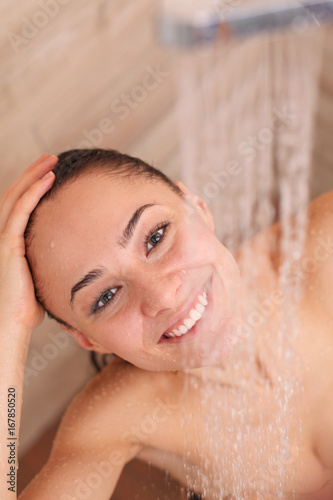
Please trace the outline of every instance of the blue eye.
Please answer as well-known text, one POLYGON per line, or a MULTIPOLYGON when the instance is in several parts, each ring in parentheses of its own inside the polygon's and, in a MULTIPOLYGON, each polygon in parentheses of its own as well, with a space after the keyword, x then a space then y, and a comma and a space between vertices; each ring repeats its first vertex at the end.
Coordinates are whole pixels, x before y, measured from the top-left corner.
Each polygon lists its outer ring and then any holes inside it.
POLYGON ((117 292, 117 288, 109 288, 100 296, 97 302, 93 305, 92 310, 92 314, 93 314, 102 309, 107 305, 113 301, 116 293, 117 292))
MULTIPOLYGON (((144 246, 146 252, 148 248, 147 254, 162 241, 166 234, 170 221, 163 221, 149 231, 149 233, 145 235, 144 246)), ((93 315, 104 309, 110 305, 114 300, 118 287, 114 287, 106 290, 95 300, 91 307, 91 311, 90 315, 93 315)))
POLYGON ((144 247, 146 249, 148 249, 148 253, 162 241, 166 233, 167 229, 171 222, 167 221, 163 221, 149 231, 149 233, 145 236, 144 247), (150 246, 152 248, 147 248, 150 246))

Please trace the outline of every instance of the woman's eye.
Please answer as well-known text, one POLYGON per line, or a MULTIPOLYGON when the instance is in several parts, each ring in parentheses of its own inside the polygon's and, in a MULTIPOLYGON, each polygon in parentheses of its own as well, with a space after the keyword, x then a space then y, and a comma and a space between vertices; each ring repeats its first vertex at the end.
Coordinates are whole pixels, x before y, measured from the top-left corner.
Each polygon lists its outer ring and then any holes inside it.
POLYGON ((151 230, 145 237, 144 245, 147 252, 148 253, 162 241, 165 236, 168 229, 170 225, 170 221, 164 221, 159 224, 151 229, 151 230))
POLYGON ((158 230, 147 239, 147 248, 149 252, 153 247, 157 245, 163 237, 163 234, 165 230, 165 227, 162 228, 158 230))
POLYGON ((104 307, 105 305, 113 300, 117 290, 117 288, 112 288, 114 289, 110 289, 103 293, 96 305, 96 309, 100 309, 104 307))

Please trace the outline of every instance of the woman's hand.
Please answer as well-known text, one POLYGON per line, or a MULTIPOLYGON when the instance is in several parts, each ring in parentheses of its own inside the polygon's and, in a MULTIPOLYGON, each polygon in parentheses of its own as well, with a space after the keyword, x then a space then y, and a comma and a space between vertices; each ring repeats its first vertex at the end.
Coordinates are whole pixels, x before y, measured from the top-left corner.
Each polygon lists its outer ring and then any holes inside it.
POLYGON ((25 257, 25 249, 24 232, 30 215, 40 199, 52 186, 55 176, 51 169, 55 167, 58 160, 57 156, 51 156, 44 154, 17 178, 15 182, 6 190, 0 200, 0 318, 1 324, 11 326, 16 325, 31 331, 43 321, 44 311, 41 305, 36 300, 33 282, 27 261, 25 257))

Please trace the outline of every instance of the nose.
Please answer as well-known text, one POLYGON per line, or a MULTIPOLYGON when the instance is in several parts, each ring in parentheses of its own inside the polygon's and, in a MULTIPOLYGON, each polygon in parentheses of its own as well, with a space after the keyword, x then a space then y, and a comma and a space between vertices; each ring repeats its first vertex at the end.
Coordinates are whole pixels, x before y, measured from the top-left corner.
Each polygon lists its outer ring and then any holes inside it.
POLYGON ((141 304, 142 312, 147 316, 154 317, 169 309, 173 309, 178 306, 179 296, 178 291, 182 284, 183 278, 182 280, 183 274, 175 273, 164 275, 159 273, 147 274, 143 277, 143 283, 141 283, 141 304))

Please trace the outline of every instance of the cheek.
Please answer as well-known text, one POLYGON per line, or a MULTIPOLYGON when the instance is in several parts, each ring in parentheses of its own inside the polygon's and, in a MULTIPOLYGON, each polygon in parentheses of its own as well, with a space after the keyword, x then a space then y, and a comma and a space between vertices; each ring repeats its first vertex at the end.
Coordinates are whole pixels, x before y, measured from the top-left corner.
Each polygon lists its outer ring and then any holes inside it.
POLYGON ((126 307, 117 318, 112 318, 111 322, 106 321, 101 323, 98 327, 98 329, 91 329, 91 336, 108 351, 120 356, 124 358, 124 354, 134 351, 138 351, 142 346, 143 331, 142 328, 142 318, 138 315, 134 313, 131 307, 126 307))
POLYGON ((177 230, 177 235, 171 253, 171 257, 178 260, 184 268, 199 267, 206 264, 213 264, 216 260, 219 254, 220 247, 222 246, 213 233, 199 218, 193 218, 177 230))
POLYGON ((179 243, 178 253, 184 257, 184 266, 191 268, 200 267, 205 265, 210 266, 215 270, 220 278, 224 283, 227 289, 231 292, 239 293, 240 283, 240 277, 239 268, 232 254, 219 240, 216 236, 201 220, 196 219, 191 221, 185 228, 179 243))

